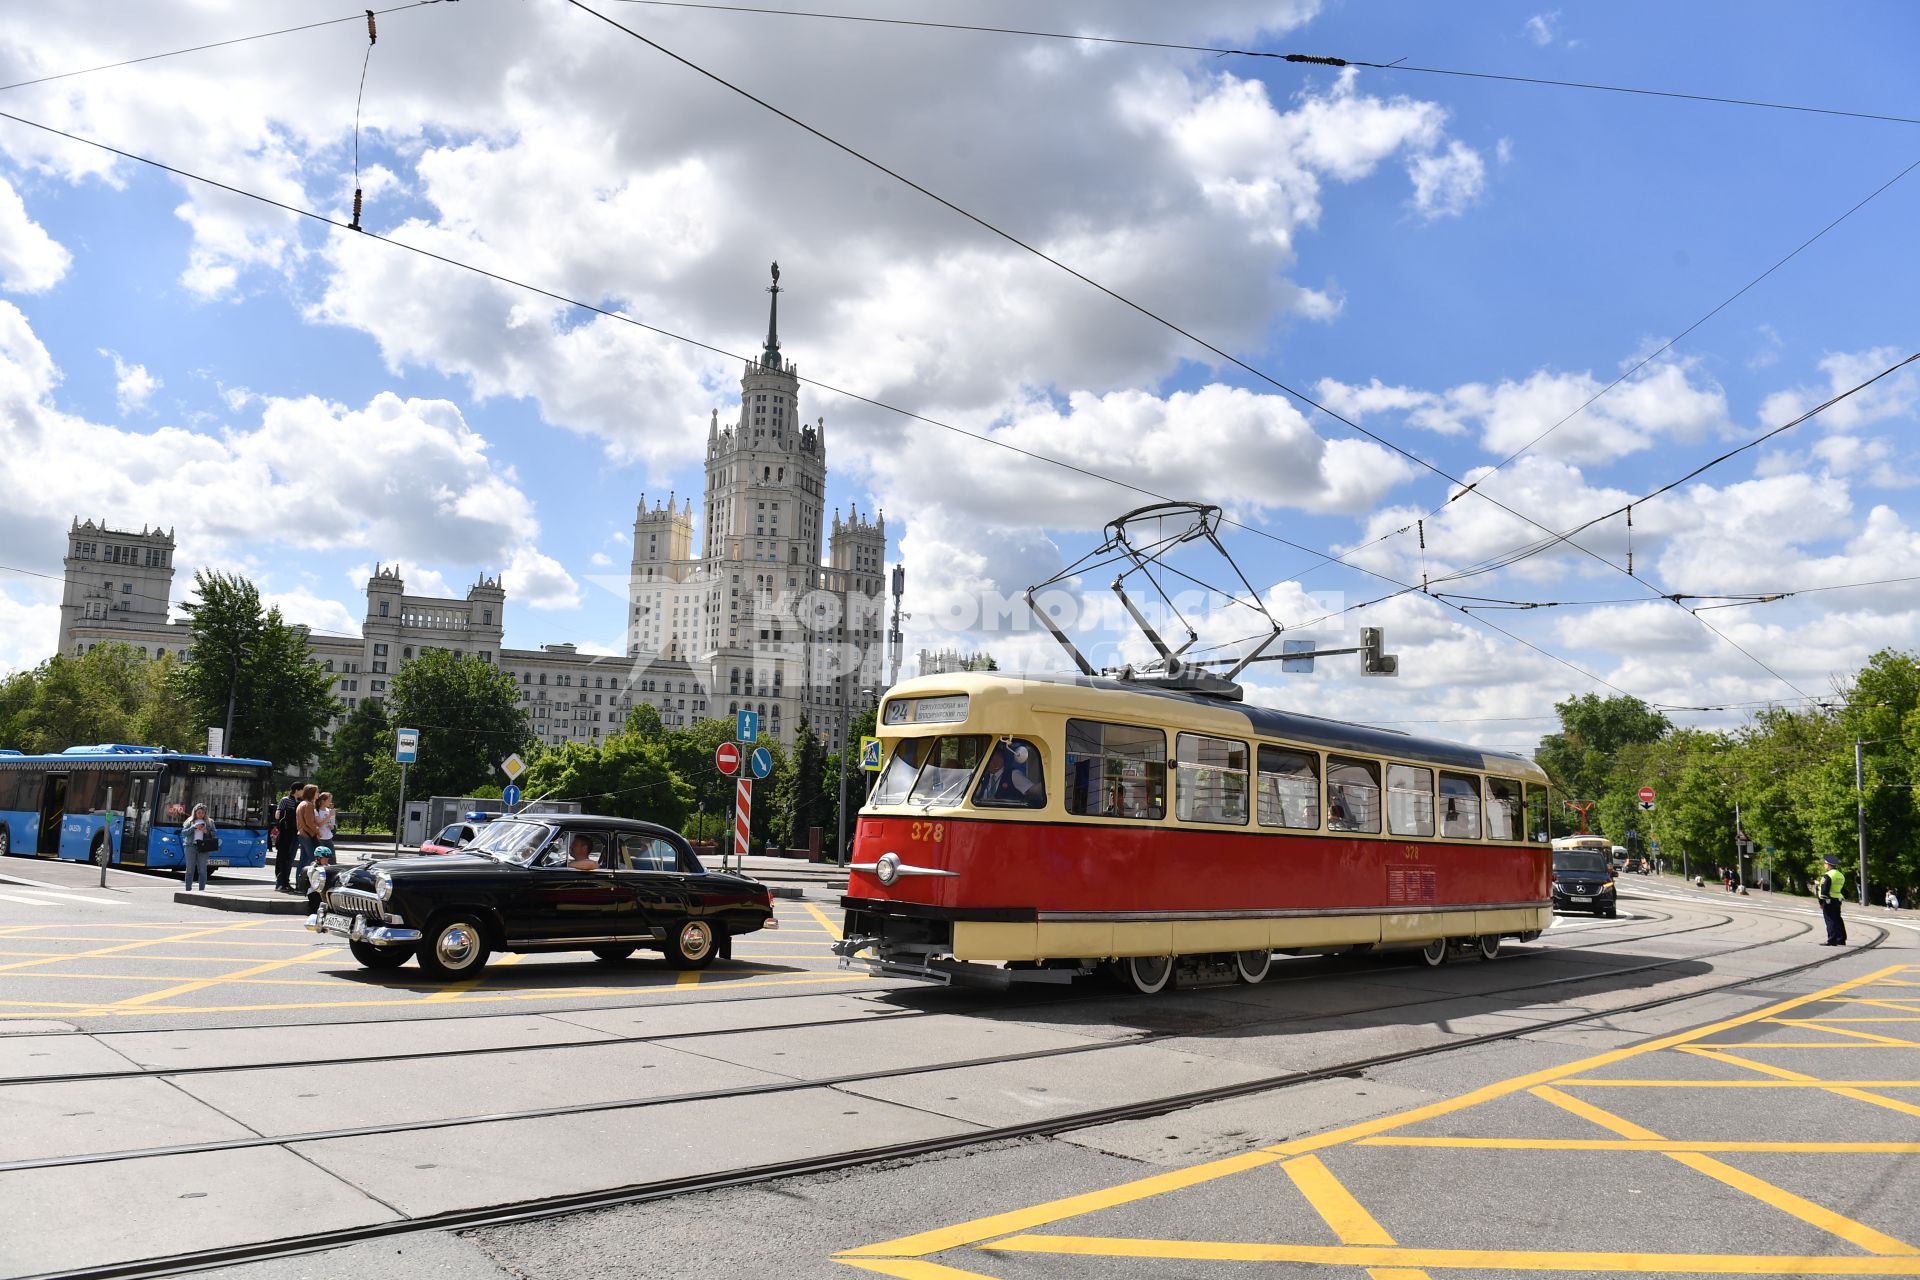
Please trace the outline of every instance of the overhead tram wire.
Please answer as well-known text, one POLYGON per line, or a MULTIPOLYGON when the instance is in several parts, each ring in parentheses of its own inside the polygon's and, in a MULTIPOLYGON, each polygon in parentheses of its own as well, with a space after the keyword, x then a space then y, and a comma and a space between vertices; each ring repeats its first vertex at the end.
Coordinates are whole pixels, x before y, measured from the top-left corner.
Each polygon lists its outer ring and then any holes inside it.
MULTIPOLYGON (((0 92, 33 86, 200 52, 209 51, 260 40, 324 28, 330 26, 364 21, 369 11, 363 8, 339 17, 151 54, 66 72, 56 73, 1 85, 0 92)), ((370 11, 377 17, 438 4, 444 0, 414 0, 414 2, 370 11)))
POLYGON ((1400 61, 1385 63, 1346 58, 1110 36, 769 7, 697 2, 693 0, 616 0, 621 3, 661 7, 964 32, 1283 61, 1288 63, 1415 73, 1713 104, 1920 126, 1920 118, 1775 101, 1415 65, 1400 61))
MULTIPOLYGON (((1465 482, 1411 451, 1341 415, 1297 389, 1029 243, 748 90, 590 6, 582 0, 564 0, 570 6, 597 19, 716 84, 775 115, 818 140, 906 186, 993 235, 1046 262, 1129 309, 1183 337, 1194 344, 1452 484, 1464 487, 1465 482)), ((1757 656, 1697 615, 1689 614, 1706 629, 1795 692, 1804 692, 1757 656)), ((1477 496, 1551 536, 1554 530, 1480 490, 1477 496)), ((1654 587, 1604 557, 1575 543, 1575 547, 1598 562, 1656 591, 1654 587)), ((1328 61, 1297 56, 1289 55, 1290 60, 1328 61)))
MULTIPOLYGON (((356 234, 433 261, 735 361, 746 359, 737 353, 606 308, 363 228, 356 234)), ((987 435, 981 435, 932 417, 813 378, 795 375, 798 382, 918 422, 1159 501, 1171 501, 1168 495, 987 435)), ((338 219, 12 113, 0 110, 0 118, 69 140, 345 232, 353 229, 338 219)), ((1236 521, 1225 521, 1252 534, 1309 554, 1320 555, 1400 589, 1383 599, 1418 591, 1417 587, 1362 565, 1352 564, 1274 533, 1236 521)), ((1486 620, 1462 612, 1468 619, 1565 667, 1589 681, 1626 695, 1629 691, 1602 676, 1486 620)))

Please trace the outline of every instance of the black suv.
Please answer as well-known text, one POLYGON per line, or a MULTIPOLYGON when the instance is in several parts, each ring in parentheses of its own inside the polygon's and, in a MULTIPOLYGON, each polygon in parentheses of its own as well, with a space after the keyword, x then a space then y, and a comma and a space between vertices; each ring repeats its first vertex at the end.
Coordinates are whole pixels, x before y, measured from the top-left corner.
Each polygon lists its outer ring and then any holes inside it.
POLYGON ((1614 871, 1609 853, 1601 850, 1573 849, 1555 849, 1553 853, 1552 905, 1556 912, 1585 911, 1607 917, 1617 916, 1617 898, 1614 871))

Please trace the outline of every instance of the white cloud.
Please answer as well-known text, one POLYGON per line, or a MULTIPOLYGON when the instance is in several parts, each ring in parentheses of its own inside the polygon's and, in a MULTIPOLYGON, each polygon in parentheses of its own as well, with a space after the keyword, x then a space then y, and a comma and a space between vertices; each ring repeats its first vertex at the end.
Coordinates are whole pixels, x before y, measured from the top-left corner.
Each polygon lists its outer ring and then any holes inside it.
MULTIPOLYGON (((1884 347, 1854 352, 1828 353, 1817 364, 1826 377, 1824 386, 1802 386, 1783 390, 1766 397, 1757 416, 1763 430, 1781 426, 1828 399, 1854 387, 1902 360, 1909 352, 1900 348, 1884 347)), ((1829 431, 1850 431, 1890 418, 1911 416, 1920 411, 1920 366, 1910 365, 1825 410, 1808 424, 1829 431)))
POLYGON ((536 609, 549 610, 577 608, 583 600, 578 584, 555 559, 525 546, 516 549, 502 576, 502 583, 510 599, 536 609))
POLYGON ((59 628, 58 583, 10 584, 0 587, 0 673, 33 667, 53 655, 58 640, 59 628))
POLYGON ((1412 156, 1408 162, 1408 170, 1414 184, 1414 208, 1428 219, 1461 215, 1479 199, 1485 187, 1485 165, 1478 153, 1458 140, 1452 140, 1443 151, 1412 156))
POLYGON ((331 635, 357 637, 361 634, 364 606, 356 613, 337 600, 317 595, 307 589, 297 589, 281 591, 262 591, 262 602, 269 607, 278 607, 287 622, 307 627, 312 631, 331 635))
POLYGON ((64 277, 71 263, 71 254, 30 217, 19 194, 4 177, 0 177, 0 285, 13 292, 36 293, 49 289, 64 277))
POLYGON ((112 362, 115 372, 117 405, 122 415, 145 410, 154 392, 164 385, 161 379, 149 373, 143 364, 128 364, 117 352, 102 347, 98 353, 112 362))
POLYGON ((1555 37, 1555 30, 1561 15, 1559 10, 1546 13, 1536 14, 1528 18, 1523 25, 1523 31, 1530 40, 1537 45, 1543 47, 1551 44, 1555 37))
POLYGON ((611 557, 602 552, 596 551, 590 555, 590 562, 593 566, 602 568, 611 566, 614 562, 611 557))

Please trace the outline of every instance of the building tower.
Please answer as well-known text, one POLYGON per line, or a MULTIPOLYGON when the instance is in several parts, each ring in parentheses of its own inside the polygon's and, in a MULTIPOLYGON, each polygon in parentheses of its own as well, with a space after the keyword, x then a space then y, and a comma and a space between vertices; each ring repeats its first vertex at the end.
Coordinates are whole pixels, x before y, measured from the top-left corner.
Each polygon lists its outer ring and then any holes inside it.
POLYGON ((626 630, 628 656, 686 658, 694 637, 676 635, 670 625, 681 594, 676 587, 687 578, 686 566, 692 559, 694 526, 691 499, 681 508, 672 492, 664 505, 657 500, 650 510, 643 493, 636 508, 629 589, 629 611, 626 630))
POLYGON ((171 530, 144 527, 137 533, 75 518, 70 528, 68 550, 65 558, 58 652, 72 657, 76 653, 76 631, 83 626, 120 628, 167 627, 175 545, 171 530))

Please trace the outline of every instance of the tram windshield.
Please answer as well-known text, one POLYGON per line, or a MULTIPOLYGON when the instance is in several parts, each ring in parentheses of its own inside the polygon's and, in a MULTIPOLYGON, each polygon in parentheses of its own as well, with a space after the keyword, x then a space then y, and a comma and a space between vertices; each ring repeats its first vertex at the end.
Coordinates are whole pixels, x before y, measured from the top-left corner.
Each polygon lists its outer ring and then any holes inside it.
POLYGON ((908 803, 925 807, 959 804, 984 753, 986 738, 982 735, 953 735, 936 738, 908 798, 908 803))

